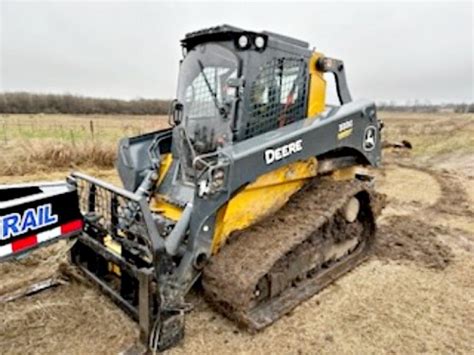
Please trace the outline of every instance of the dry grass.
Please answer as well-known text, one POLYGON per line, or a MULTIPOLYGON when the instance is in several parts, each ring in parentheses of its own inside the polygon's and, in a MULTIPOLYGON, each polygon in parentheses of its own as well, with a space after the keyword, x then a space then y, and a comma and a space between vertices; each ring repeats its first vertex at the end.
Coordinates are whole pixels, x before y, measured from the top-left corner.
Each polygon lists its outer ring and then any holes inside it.
POLYGON ((67 246, 66 242, 62 242, 50 246, 44 249, 37 250, 25 258, 5 263, 0 263, 0 273, 2 276, 2 282, 0 285, 0 295, 8 293, 35 282, 49 278, 57 273, 59 263, 67 261, 67 246))
POLYGON ((474 114, 450 114, 394 113, 382 112, 380 116, 386 124, 386 126, 383 132, 384 138, 390 141, 400 141, 403 139, 409 140, 414 146, 413 153, 418 158, 428 159, 454 153, 458 155, 470 155, 474 154, 474 114))
POLYGON ((69 285, 46 291, 32 298, 26 298, 0 306, 3 315, 0 319, 0 348, 2 354, 103 354, 107 353, 116 354, 136 339, 138 332, 137 326, 105 296, 101 295, 93 288, 86 285, 73 282, 69 285))
POLYGON ((137 116, 115 115, 63 115, 59 114, 43 115, 25 115, 21 114, 11 115, 0 115, 0 116, 0 142, 7 143, 17 140, 34 139, 45 139, 64 140, 69 141, 73 140, 78 141, 84 140, 89 141, 95 138, 102 141, 116 142, 120 138, 124 136, 132 136, 162 128, 167 125, 167 116, 137 116))
POLYGON ((74 144, 70 144, 63 142, 31 142, 28 146, 21 145, 0 158, 0 171, 2 175, 9 176, 18 176, 60 169, 72 169, 88 167, 107 168, 113 168, 116 157, 116 145, 106 142, 107 143, 98 142, 74 144))
MULTIPOLYGON (((1 115, 0 120, 0 141, 3 153, 0 157, 0 176, 18 176, 61 169, 94 168, 108 169, 114 166, 117 143, 121 137, 132 136, 167 127, 167 118, 163 116, 116 116, 98 115, 84 116, 62 115, 1 115)), ((409 139, 414 145, 414 154, 427 159, 438 157, 455 152, 459 155, 474 155, 474 114, 447 114, 393 113, 383 112, 379 115, 388 123, 383 135, 390 141, 409 139), (390 124, 396 120, 396 125, 390 124)))
POLYGON ((167 126, 166 119, 161 116, 156 117, 150 116, 84 116, 58 115, 2 115, 0 119, 0 141, 3 147, 3 153, 0 157, 0 175, 7 176, 18 176, 62 169, 71 169, 92 167, 105 169, 113 167, 116 157, 116 151, 119 138, 137 135, 150 131, 161 129, 167 126))

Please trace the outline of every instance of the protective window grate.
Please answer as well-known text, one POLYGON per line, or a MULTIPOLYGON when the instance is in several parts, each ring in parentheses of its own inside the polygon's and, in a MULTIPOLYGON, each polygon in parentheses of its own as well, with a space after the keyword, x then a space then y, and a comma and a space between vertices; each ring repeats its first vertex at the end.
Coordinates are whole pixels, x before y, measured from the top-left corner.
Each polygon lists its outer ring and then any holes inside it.
POLYGON ((305 118, 307 89, 308 77, 306 67, 307 65, 305 59, 295 58, 275 58, 260 68, 260 72, 250 88, 250 95, 245 108, 248 119, 243 131, 243 140, 287 125, 301 119, 305 118))
POLYGON ((216 91, 216 79, 215 72, 211 67, 203 69, 203 73, 198 75, 190 86, 187 87, 185 101, 189 110, 188 115, 191 117, 211 117, 216 115, 215 99, 212 93, 216 91), (205 77, 209 81, 206 83, 205 77))
POLYGON ((187 110, 186 115, 190 118, 214 117, 218 115, 216 105, 220 106, 223 101, 224 90, 226 86, 225 81, 230 77, 236 77, 237 72, 234 68, 220 67, 205 67, 201 72, 186 89, 185 94, 185 106, 187 110))

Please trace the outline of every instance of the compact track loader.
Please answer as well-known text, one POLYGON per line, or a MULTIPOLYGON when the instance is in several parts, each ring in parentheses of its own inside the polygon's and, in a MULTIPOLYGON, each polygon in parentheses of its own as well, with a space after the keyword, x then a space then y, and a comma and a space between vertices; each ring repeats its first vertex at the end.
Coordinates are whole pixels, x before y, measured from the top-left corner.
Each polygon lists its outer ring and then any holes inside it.
POLYGON ((374 191, 372 177, 360 172, 360 166, 379 166, 381 158, 380 123, 373 101, 352 101, 347 84, 343 62, 309 49, 308 43, 271 32, 252 32, 225 25, 187 34, 181 42, 183 50, 177 94, 170 111, 170 128, 123 140, 119 144, 117 168, 124 188, 117 187, 80 173, 73 173, 65 183, 10 186, 0 188, 0 257, 4 260, 65 237, 76 238, 69 254, 73 263, 140 324, 142 338, 153 350, 163 350, 176 344, 184 336, 184 313, 191 308, 184 297, 199 279, 207 300, 227 316, 253 331, 267 326, 364 260, 374 243, 378 198, 374 191), (326 72, 334 75, 340 106, 326 106, 326 72))

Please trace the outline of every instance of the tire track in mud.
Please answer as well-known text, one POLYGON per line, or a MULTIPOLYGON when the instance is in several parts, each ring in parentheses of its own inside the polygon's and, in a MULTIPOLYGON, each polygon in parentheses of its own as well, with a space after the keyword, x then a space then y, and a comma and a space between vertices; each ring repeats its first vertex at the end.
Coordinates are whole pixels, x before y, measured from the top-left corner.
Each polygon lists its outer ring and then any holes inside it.
POLYGON ((472 207, 472 201, 469 200, 468 192, 463 187, 459 176, 453 172, 445 169, 438 171, 434 169, 418 164, 398 163, 400 164, 393 164, 398 167, 414 170, 425 173, 434 178, 440 187, 441 195, 435 204, 426 209, 428 211, 449 214, 474 218, 474 210, 472 207))
POLYGON ((438 226, 432 226, 414 218, 403 216, 389 216, 379 228, 374 249, 375 256, 381 259, 387 259, 399 261, 410 261, 424 267, 441 270, 447 267, 454 260, 454 255, 451 248, 439 240, 439 235, 449 232, 445 229, 438 226))
POLYGON ((429 209, 434 212, 454 215, 471 218, 474 218, 474 212, 468 197, 467 191, 463 188, 461 184, 453 174, 447 171, 443 171, 439 173, 426 169, 425 171, 436 179, 441 188, 442 194, 438 202, 429 209))
MULTIPOLYGON (((457 176, 448 171, 438 171, 425 167, 412 164, 394 164, 398 167, 425 173, 435 179, 440 188, 441 195, 433 205, 424 206, 416 201, 407 204, 407 209, 416 208, 407 215, 391 215, 385 216, 379 220, 379 226, 374 251, 376 257, 382 259, 413 262, 421 266, 432 269, 443 270, 455 259, 455 253, 453 247, 459 247, 470 254, 474 249, 474 236, 462 229, 448 225, 439 225, 443 221, 452 216, 470 219, 474 219, 474 214, 467 193, 462 186, 457 176)), ((390 200, 397 204, 401 202, 392 196, 387 203, 390 204, 390 200)))

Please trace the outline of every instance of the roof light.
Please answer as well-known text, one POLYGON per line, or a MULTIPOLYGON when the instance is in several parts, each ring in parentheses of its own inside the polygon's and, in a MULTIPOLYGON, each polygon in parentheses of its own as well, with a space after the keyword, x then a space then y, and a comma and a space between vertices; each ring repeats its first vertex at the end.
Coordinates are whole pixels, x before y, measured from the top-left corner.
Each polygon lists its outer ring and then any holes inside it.
POLYGON ((244 49, 248 47, 250 42, 248 37, 245 35, 241 35, 238 40, 238 46, 242 49, 244 49))
POLYGON ((257 49, 263 49, 265 45, 265 39, 261 36, 257 36, 255 39, 254 43, 257 49))

